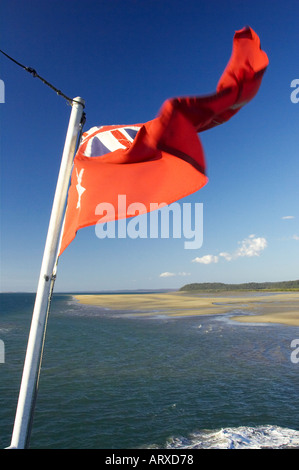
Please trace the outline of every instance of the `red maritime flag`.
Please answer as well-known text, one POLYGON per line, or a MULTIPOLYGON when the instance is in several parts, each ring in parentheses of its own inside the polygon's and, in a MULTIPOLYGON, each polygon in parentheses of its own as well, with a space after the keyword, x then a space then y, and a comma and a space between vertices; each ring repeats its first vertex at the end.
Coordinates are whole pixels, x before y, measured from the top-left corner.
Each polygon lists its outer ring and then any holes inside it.
POLYGON ((60 251, 60 255, 75 237, 78 229, 103 222, 130 217, 151 211, 159 204, 169 204, 202 188, 207 182, 205 157, 198 133, 226 122, 256 95, 268 64, 268 56, 261 49, 259 37, 250 27, 246 27, 234 34, 232 53, 231 57, 218 83, 215 94, 199 97, 184 97, 169 99, 165 102, 156 118, 143 124, 95 127, 83 134, 81 143, 75 157, 68 197, 65 221, 60 251), (100 203, 106 203, 104 207, 113 207, 114 211, 107 211, 106 215, 96 210, 100 203))

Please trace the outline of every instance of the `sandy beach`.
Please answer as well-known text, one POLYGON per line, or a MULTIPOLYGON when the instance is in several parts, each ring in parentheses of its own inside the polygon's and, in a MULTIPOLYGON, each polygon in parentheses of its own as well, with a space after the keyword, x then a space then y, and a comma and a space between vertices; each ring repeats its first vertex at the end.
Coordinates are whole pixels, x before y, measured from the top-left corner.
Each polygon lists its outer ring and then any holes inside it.
POLYGON ((299 292, 267 293, 252 292, 244 293, 244 292, 213 294, 201 294, 177 292, 169 293, 122 294, 78 295, 73 295, 79 303, 93 305, 114 310, 129 311, 138 316, 152 315, 185 316, 194 316, 232 313, 237 312, 231 319, 239 322, 270 323, 278 323, 293 326, 299 326, 299 292), (240 315, 240 310, 249 313, 240 315))

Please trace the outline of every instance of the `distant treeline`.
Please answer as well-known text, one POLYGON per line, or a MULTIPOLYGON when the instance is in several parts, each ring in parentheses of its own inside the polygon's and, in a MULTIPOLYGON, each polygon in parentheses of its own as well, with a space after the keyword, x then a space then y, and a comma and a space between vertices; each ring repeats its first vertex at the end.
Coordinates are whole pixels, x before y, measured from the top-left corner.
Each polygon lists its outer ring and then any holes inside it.
POLYGON ((299 290, 299 280, 292 281, 272 282, 265 282, 259 283, 253 282, 238 284, 212 283, 197 283, 187 284, 180 289, 180 291, 204 291, 208 292, 223 291, 258 291, 262 290, 281 291, 290 291, 299 290))

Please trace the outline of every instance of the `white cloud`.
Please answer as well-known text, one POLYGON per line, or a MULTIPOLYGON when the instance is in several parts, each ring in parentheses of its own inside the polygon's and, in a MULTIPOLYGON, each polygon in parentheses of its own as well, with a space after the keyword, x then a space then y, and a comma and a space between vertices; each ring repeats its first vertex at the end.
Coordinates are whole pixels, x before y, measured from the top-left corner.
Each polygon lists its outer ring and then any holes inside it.
POLYGON ((183 276, 183 277, 191 275, 191 273, 183 272, 176 273, 168 272, 164 272, 160 274, 159 277, 170 277, 179 276, 183 276))
POLYGON ((197 257, 191 261, 194 262, 204 264, 218 263, 218 256, 210 255, 206 255, 202 257, 197 257))
POLYGON ((291 215, 289 216, 284 216, 280 218, 284 220, 289 219, 293 219, 296 217, 291 215))
POLYGON ((294 234, 292 238, 295 240, 299 240, 299 236, 295 234, 295 236, 294 234))
POLYGON ((219 255, 219 256, 224 257, 227 261, 231 261, 233 258, 231 254, 226 252, 221 252, 219 255))
MULTIPOLYGON (((239 241, 240 246, 233 253, 223 252, 219 253, 219 256, 210 254, 202 257, 197 257, 191 261, 194 262, 205 264, 217 263, 219 261, 219 257, 221 257, 228 261, 234 260, 240 257, 250 257, 259 256, 263 250, 267 247, 267 240, 263 237, 256 237, 253 233, 246 238, 240 242, 239 241)), ((292 237, 297 240, 299 239, 296 234, 292 237)))
POLYGON ((261 252, 262 251, 267 247, 267 243, 266 239, 262 237, 258 237, 254 238, 254 235, 252 235, 245 239, 241 242, 241 246, 237 250, 234 255, 234 258, 243 257, 243 256, 248 257, 259 256, 261 252))

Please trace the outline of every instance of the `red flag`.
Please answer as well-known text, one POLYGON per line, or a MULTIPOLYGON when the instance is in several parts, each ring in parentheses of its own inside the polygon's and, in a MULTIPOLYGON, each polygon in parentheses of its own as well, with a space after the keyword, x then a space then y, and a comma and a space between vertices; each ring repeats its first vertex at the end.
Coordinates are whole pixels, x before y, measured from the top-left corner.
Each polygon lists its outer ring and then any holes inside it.
POLYGON ((162 107, 157 118, 144 124, 96 127, 83 134, 83 138, 75 158, 68 198, 65 222, 60 253, 61 254, 74 238, 78 229, 102 222, 129 217, 135 214, 131 205, 133 213, 119 203, 119 195, 126 197, 126 207, 137 202, 144 206, 138 213, 153 211, 151 204, 171 203, 201 189, 207 182, 205 159, 202 146, 197 133, 214 127, 227 121, 238 112, 240 108, 254 97, 260 86, 262 78, 268 64, 267 54, 261 50, 259 37, 250 27, 246 27, 234 34, 232 55, 218 83, 215 93, 207 96, 175 98, 167 100, 162 107), (101 220, 96 209, 99 203, 109 203, 115 210, 101 220))

